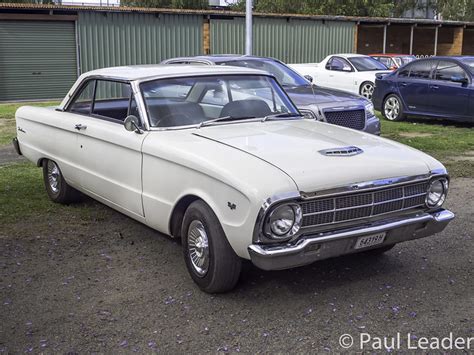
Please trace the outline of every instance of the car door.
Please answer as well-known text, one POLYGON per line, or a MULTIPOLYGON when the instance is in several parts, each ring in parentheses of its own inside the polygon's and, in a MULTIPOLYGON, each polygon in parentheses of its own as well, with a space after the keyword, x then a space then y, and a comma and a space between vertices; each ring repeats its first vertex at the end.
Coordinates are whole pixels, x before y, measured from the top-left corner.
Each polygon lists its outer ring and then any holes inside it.
POLYGON ((343 90, 348 91, 353 91, 353 87, 352 83, 354 78, 354 70, 352 66, 346 59, 339 57, 335 56, 329 59, 325 67, 326 74, 325 74, 327 82, 325 86, 343 90))
POLYGON ((433 80, 430 85, 429 96, 429 100, 431 104, 431 113, 437 115, 464 117, 468 116, 468 109, 470 89, 469 86, 469 77, 462 67, 453 61, 447 60, 439 60, 434 71, 433 80))
POLYGON ((409 112, 424 113, 429 111, 430 104, 428 96, 430 90, 431 78, 431 74, 433 67, 433 60, 420 60, 404 67, 397 75, 397 84, 399 92, 406 108, 409 112))
POLYGON ((96 79, 88 81, 85 89, 94 91, 94 101, 88 112, 74 102, 69 111, 76 113, 77 118, 79 159, 80 174, 79 181, 80 187, 104 202, 136 217, 144 216, 142 204, 142 156, 141 147, 146 134, 139 134, 125 130, 123 123, 124 119, 130 114, 140 117, 132 91, 129 83, 96 79))

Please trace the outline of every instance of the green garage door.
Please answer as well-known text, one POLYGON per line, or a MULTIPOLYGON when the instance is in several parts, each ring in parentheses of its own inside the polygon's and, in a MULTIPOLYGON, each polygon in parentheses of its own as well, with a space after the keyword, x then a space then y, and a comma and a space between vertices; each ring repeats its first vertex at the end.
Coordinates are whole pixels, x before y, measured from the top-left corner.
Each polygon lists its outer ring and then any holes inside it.
POLYGON ((64 97, 77 77, 76 49, 75 40, 75 22, 39 21, 0 21, 0 101, 38 99, 52 99, 64 97))

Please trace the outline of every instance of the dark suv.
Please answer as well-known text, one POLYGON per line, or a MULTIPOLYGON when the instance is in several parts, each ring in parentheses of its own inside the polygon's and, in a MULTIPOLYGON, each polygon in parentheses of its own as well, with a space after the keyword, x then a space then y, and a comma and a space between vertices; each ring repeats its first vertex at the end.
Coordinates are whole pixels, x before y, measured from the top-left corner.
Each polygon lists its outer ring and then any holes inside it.
POLYGON ((312 78, 303 77, 280 61, 276 59, 264 57, 237 55, 213 55, 211 56, 182 57, 164 60, 161 64, 186 64, 219 65, 246 67, 262 70, 273 74, 304 116, 309 119, 314 119, 379 135, 380 131, 380 120, 375 116, 372 103, 367 99, 361 96, 334 89, 320 87, 312 83, 312 78))

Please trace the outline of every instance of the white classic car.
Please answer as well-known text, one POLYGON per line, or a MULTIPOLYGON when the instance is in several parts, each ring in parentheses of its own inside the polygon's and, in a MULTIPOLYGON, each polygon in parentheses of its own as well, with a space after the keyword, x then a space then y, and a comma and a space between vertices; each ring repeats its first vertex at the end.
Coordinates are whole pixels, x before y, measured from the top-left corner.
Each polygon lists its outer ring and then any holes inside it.
POLYGON ((454 215, 441 207, 446 198, 449 178, 443 165, 424 153, 379 137, 326 123, 302 119, 296 108, 272 75, 252 69, 233 67, 183 66, 166 65, 107 68, 82 74, 58 108, 21 107, 16 114, 18 136, 14 140, 16 151, 43 168, 46 192, 54 202, 70 203, 83 193, 161 232, 182 240, 185 262, 192 278, 205 292, 221 292, 233 289, 239 277, 242 259, 250 259, 256 266, 266 270, 292 268, 326 258, 363 251, 374 253, 383 252, 404 241, 428 236, 443 230, 454 215))
POLYGON ((377 73, 390 73, 391 71, 383 64, 370 56, 358 54, 336 54, 327 56, 322 62, 318 63, 296 64, 289 64, 289 66, 301 74, 307 76, 311 76, 316 84, 324 87, 328 87, 342 90, 362 95, 370 100, 374 89, 375 78, 377 73))

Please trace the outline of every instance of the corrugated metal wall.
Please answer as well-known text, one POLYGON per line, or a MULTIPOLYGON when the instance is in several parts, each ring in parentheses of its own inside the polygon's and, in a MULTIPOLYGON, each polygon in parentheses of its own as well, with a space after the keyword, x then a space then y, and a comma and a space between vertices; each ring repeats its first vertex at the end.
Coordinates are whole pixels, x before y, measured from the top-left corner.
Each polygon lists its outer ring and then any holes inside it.
MULTIPOLYGON (((329 54, 338 53, 353 52, 355 23, 351 22, 331 21, 323 21, 292 19, 288 21, 284 19, 262 18, 255 17, 253 29, 254 35, 253 49, 255 55, 275 57, 285 62, 291 63, 318 62, 329 54)), ((245 48, 245 18, 236 18, 230 20, 224 19, 211 19, 211 54, 229 53, 242 54, 245 48)))
POLYGON ((78 26, 80 42, 80 59, 82 72, 104 67, 124 65, 143 64, 155 64, 167 58, 178 56, 189 56, 202 54, 203 42, 202 28, 203 20, 202 16, 196 15, 141 14, 135 13, 79 12, 78 26))

